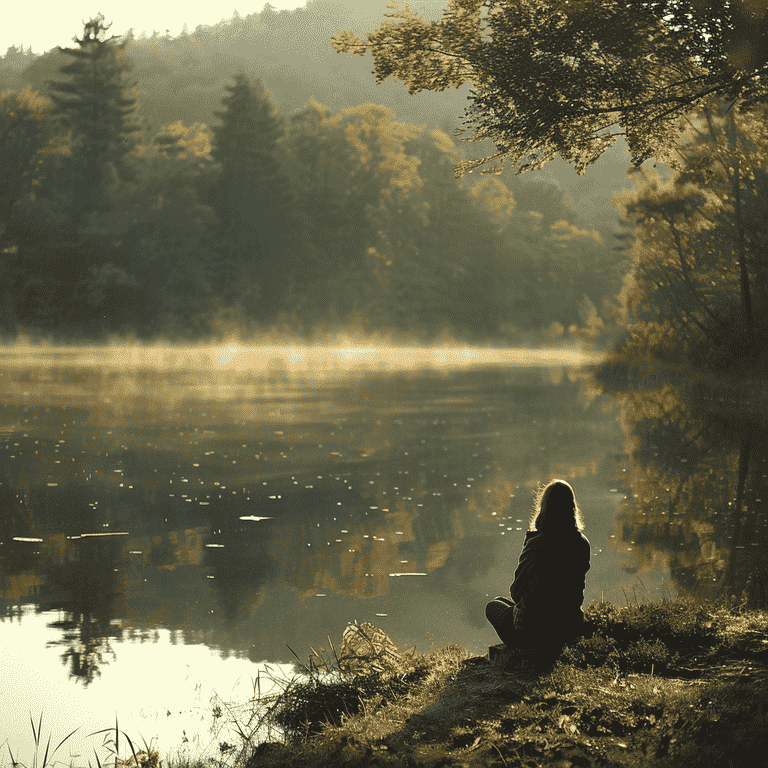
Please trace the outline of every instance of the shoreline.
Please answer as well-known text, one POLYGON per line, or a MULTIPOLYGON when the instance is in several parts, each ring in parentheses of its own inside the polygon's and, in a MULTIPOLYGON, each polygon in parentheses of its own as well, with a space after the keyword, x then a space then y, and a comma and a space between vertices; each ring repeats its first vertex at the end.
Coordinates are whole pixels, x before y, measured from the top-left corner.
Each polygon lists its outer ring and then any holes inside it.
MULTIPOLYGON (((424 652, 397 649, 382 631, 368 624, 349 624, 340 645, 313 649, 305 664, 297 655, 296 677, 283 683, 279 691, 237 704, 226 704, 220 714, 239 732, 240 744, 220 743, 220 757, 161 756, 162 744, 147 744, 114 726, 92 734, 109 759, 96 759, 99 768, 365 768, 383 766, 398 768, 499 768, 547 766, 562 768, 620 767, 687 768, 754 766, 754 755, 768 754, 768 611, 705 605, 676 599, 622 605, 593 600, 585 609, 584 634, 555 658, 494 645, 482 656, 454 644, 424 652)), ((31 720, 35 754, 11 756, 11 766, 54 768, 60 761, 40 733, 40 722, 31 720)))
POLYGON ((314 651, 304 666, 305 678, 287 687, 282 694, 255 707, 252 714, 271 736, 258 745, 244 740, 234 761, 234 768, 320 768, 384 766, 403 768, 465 768, 555 765, 567 768, 594 766, 754 766, 753 754, 768 754, 768 611, 703 607, 679 600, 628 604, 622 607, 595 601, 585 608, 585 634, 553 660, 494 646, 484 656, 473 656, 456 644, 424 653, 402 652, 396 661, 377 645, 351 669, 340 650, 331 645, 325 655, 314 651))

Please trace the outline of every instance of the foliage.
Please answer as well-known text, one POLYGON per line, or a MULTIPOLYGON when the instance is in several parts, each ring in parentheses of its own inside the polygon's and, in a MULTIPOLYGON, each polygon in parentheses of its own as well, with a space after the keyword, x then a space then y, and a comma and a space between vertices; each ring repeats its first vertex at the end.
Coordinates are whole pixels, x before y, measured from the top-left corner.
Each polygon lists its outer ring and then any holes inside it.
POLYGON ((23 90, 24 86, 22 75, 22 71, 28 67, 35 59, 36 55, 32 53, 31 46, 25 50, 23 45, 19 47, 12 45, 7 48, 5 54, 0 62, 0 92, 10 89, 19 90, 23 90))
MULTIPOLYGON (((241 71, 225 88, 199 55, 199 41, 214 31, 197 30, 194 35, 106 39, 107 27, 101 14, 87 23, 74 48, 60 48, 33 61, 22 74, 40 93, 12 92, 4 97, 16 120, 27 114, 3 157, 13 182, 4 188, 11 217, 2 222, 6 272, 0 322, 11 335, 19 327, 40 329, 58 336, 99 338, 112 332, 186 339, 247 336, 270 329, 311 336, 350 327, 372 334, 380 330, 426 341, 446 334, 467 340, 581 336, 589 343, 605 329, 603 302, 619 288, 619 268, 604 235, 582 221, 554 182, 512 183, 486 177, 474 184, 454 180, 452 167, 465 156, 444 131, 398 122, 392 110, 372 103, 334 111, 313 100, 284 121, 262 81, 241 71), (160 113, 142 97, 145 132, 138 131, 129 50, 139 64, 140 77, 165 104, 160 113), (193 53, 194 71, 185 75, 206 92, 206 103, 222 98, 220 110, 204 108, 178 79, 164 80, 193 53), (170 115, 150 130, 146 115, 170 115), (215 117, 212 130, 199 120, 215 117), (83 181, 93 160, 91 184, 83 181)), ((260 14, 233 24, 250 39, 260 14)), ((285 13, 272 20, 288 25, 285 13)))
POLYGON ((141 130, 135 118, 136 102, 132 94, 135 84, 127 81, 127 75, 134 67, 124 56, 125 43, 111 44, 112 39, 103 39, 110 25, 104 25, 104 16, 100 14, 85 23, 82 38, 73 38, 79 47, 60 49, 73 60, 61 66, 60 73, 65 79, 48 83, 53 112, 64 128, 72 132, 71 148, 76 159, 77 177, 73 184, 75 195, 75 216, 80 217, 87 211, 104 209, 104 193, 116 173, 118 180, 127 175, 126 158, 134 149, 137 142, 136 135, 141 130))
POLYGON ((629 604, 619 609, 606 610, 600 602, 592 602, 585 611, 585 620, 588 630, 599 636, 610 637, 625 647, 632 642, 657 639, 676 649, 711 645, 714 641, 716 634, 712 627, 709 615, 705 610, 681 601, 663 601, 658 603, 650 602, 641 602, 629 604))
POLYGON ((226 87, 227 94, 222 100, 222 110, 215 113, 221 122, 212 128, 211 155, 216 171, 207 173, 205 199, 211 205, 217 217, 216 245, 221 296, 226 305, 238 305, 247 320, 270 321, 281 309, 291 267, 290 260, 293 204, 287 180, 282 172, 278 146, 284 132, 283 121, 278 115, 270 94, 259 80, 252 80, 241 71, 235 76, 233 84, 226 87))
POLYGON ((366 33, 366 42, 347 29, 331 39, 336 51, 362 55, 371 50, 378 84, 391 77, 402 82, 412 94, 425 90, 438 91, 472 83, 471 104, 465 112, 465 122, 475 129, 469 140, 493 139, 496 154, 456 166, 460 175, 494 159, 500 164, 483 172, 498 173, 506 160, 521 172, 541 167, 558 154, 581 173, 621 136, 625 137, 636 166, 651 157, 674 163, 671 151, 681 130, 680 118, 694 111, 713 94, 746 110, 766 101, 765 81, 768 22, 765 2, 684 2, 680 0, 591 0, 544 2, 537 0, 450 0, 441 20, 428 22, 407 6, 399 10, 395 1, 380 28, 366 33))
POLYGON ((326 725, 340 726, 344 719, 359 712, 363 707, 366 699, 391 699, 405 692, 412 680, 384 678, 380 675, 370 676, 357 676, 351 679, 321 678, 314 674, 307 682, 296 682, 284 690, 278 707, 273 715, 273 721, 289 739, 304 738, 321 732, 326 725))
POLYGON ((752 115, 720 114, 706 109, 699 120, 690 122, 688 140, 679 150, 680 169, 670 180, 644 171, 640 185, 614 197, 624 217, 636 226, 636 243, 629 253, 632 263, 621 292, 622 322, 631 333, 625 348, 642 347, 656 356, 671 358, 684 356, 695 365, 723 368, 735 359, 759 356, 762 336, 768 329, 768 262, 765 257, 768 234, 766 205, 768 149, 764 110, 755 110, 752 115))
POLYGON ((28 86, 20 91, 6 91, 0 94, 0 173, 4 181, 0 189, 0 222, 3 234, 7 232, 16 207, 20 204, 25 193, 29 194, 34 183, 39 180, 35 179, 35 165, 41 154, 55 139, 58 133, 49 109, 49 102, 33 93, 28 86))
POLYGON ((414 134, 414 127, 395 122, 392 110, 372 104, 345 109, 336 114, 314 100, 291 116, 285 143, 286 169, 295 191, 297 208, 301 213, 300 224, 304 233, 303 245, 304 263, 301 274, 295 274, 296 286, 305 297, 309 313, 327 313, 340 319, 355 314, 372 317, 387 313, 379 278, 387 260, 375 253, 380 212, 392 205, 401 207, 411 188, 421 184, 414 159, 404 153, 404 142, 414 134), (322 289, 307 292, 309 283, 322 289))
POLYGON ((722 639, 710 612, 691 604, 679 601, 646 602, 632 603, 620 608, 610 603, 594 601, 585 610, 585 634, 563 652, 563 662, 583 669, 606 666, 620 673, 640 671, 664 674, 675 669, 682 652, 690 653, 697 648, 710 650, 720 646, 722 639))
POLYGON ((122 251, 131 256, 126 273, 143 295, 143 313, 133 321, 133 329, 143 335, 159 329, 177 338, 199 338, 209 333, 214 301, 214 267, 208 254, 214 244, 213 232, 216 222, 215 212, 200 199, 197 189, 211 164, 209 131, 199 124, 189 127, 178 122, 161 128, 131 161, 131 180, 122 184, 119 193, 113 196, 115 205, 112 211, 88 217, 88 233, 117 243, 122 251))

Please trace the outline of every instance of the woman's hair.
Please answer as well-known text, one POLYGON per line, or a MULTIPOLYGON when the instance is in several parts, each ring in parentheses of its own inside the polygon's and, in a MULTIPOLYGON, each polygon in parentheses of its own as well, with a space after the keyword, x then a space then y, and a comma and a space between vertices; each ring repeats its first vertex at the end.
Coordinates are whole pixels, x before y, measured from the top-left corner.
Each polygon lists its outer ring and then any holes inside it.
POLYGON ((534 510, 529 525, 529 531, 549 531, 584 530, 584 525, 580 509, 576 501, 573 489, 569 483, 558 478, 545 485, 540 483, 536 493, 534 510))

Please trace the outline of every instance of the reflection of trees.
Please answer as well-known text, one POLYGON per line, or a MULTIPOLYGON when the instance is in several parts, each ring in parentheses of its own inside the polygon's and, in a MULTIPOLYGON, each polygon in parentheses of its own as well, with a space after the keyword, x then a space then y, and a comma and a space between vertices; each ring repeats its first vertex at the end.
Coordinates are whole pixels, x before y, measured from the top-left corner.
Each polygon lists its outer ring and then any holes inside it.
POLYGON ((274 563, 267 549, 271 538, 268 534, 268 520, 259 523, 240 520, 240 524, 219 529, 217 535, 210 537, 205 550, 204 564, 208 575, 212 577, 213 588, 216 592, 228 626, 247 620, 263 597, 265 585, 274 573, 274 563))
POLYGON ((627 494, 619 506, 618 519, 623 543, 631 552, 626 566, 629 571, 647 570, 660 563, 669 568, 674 583, 682 592, 702 598, 743 595, 760 607, 767 604, 766 516, 764 511, 768 497, 765 470, 768 441, 759 425, 742 415, 726 417, 683 397, 679 389, 669 384, 650 390, 635 391, 623 394, 621 416, 630 464, 628 483, 621 489, 627 494))
MULTIPOLYGON (((77 428, 69 424, 69 410, 37 408, 17 414, 35 425, 11 440, 13 460, 0 454, 0 502, 9 512, 0 518, 1 538, 30 537, 0 548, 0 590, 12 569, 13 592, 0 593, 63 612, 52 625, 70 675, 90 683, 111 654, 110 642, 122 632, 111 622, 181 629, 178 642, 199 643, 280 657, 293 627, 322 614, 306 596, 324 593, 343 604, 391 593, 394 572, 427 572, 429 593, 461 594, 467 606, 481 603, 485 594, 469 593, 467 584, 489 568, 489 531, 501 547, 528 521, 531 486, 552 474, 576 477, 593 474, 605 452, 605 433, 594 427, 606 417, 586 409, 575 395, 578 382, 537 370, 515 372, 487 370, 348 377, 338 393, 303 399, 283 424, 279 436, 251 425, 234 426, 210 405, 203 414, 180 412, 157 426, 111 429, 115 411, 76 412, 77 428), (82 532, 129 530, 130 537, 79 537, 82 532), (246 516, 272 517, 257 521, 239 520, 246 516), (580 466, 571 464, 577 444, 580 466), (306 412, 306 424, 294 414, 306 412)), ((264 401, 248 400, 237 407, 238 417, 264 420, 264 401)), ((287 379, 274 376, 274 408, 280 407, 287 379)), ((119 403, 138 403, 132 389, 119 403)), ((104 392, 117 392, 104 373, 104 392)))
POLYGON ((87 685, 100 674, 99 666, 105 663, 106 654, 115 656, 110 644, 110 639, 122 637, 122 629, 113 619, 125 614, 126 608, 122 581, 114 566, 122 559, 123 537, 87 537, 78 539, 71 556, 65 562, 50 569, 42 592, 49 597, 49 607, 62 611, 64 617, 47 625, 62 631, 61 638, 47 644, 67 646, 61 656, 62 662, 69 667, 69 675, 87 685))
MULTIPOLYGON (((476 556, 491 531, 499 533, 527 527, 531 498, 527 489, 555 474, 573 478, 595 475, 605 454, 605 432, 595 428, 596 414, 576 398, 577 381, 562 381, 556 388, 539 370, 516 374, 511 398, 508 375, 489 370, 453 376, 427 375, 378 378, 353 391, 356 404, 372 402, 371 409, 351 415, 335 428, 333 449, 348 456, 350 445, 365 446, 366 461, 323 468, 323 478, 309 477, 305 488, 287 485, 277 512, 281 519, 271 551, 284 583, 305 595, 330 592, 363 598, 388 595, 394 572, 419 572, 450 581, 455 570, 464 584, 484 573, 492 559, 476 556), (578 445, 580 464, 574 465, 574 445, 578 445), (566 388, 571 390, 566 398, 556 396, 566 388)), ((327 434, 322 438, 326 449, 332 441, 327 434)), ((605 418, 601 411, 596 415, 601 424, 605 418)))

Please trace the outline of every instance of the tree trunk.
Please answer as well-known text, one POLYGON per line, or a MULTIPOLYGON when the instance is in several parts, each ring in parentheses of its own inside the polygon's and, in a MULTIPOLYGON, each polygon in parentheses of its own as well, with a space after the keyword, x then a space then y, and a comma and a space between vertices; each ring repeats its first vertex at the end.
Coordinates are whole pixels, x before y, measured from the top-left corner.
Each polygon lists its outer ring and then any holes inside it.
POLYGON ((726 572, 725 584, 726 592, 726 603, 730 604, 731 596, 735 586, 736 549, 741 535, 742 509, 747 475, 748 471, 752 444, 751 434, 746 427, 741 437, 736 502, 736 515, 732 537, 731 549, 726 572))

